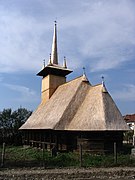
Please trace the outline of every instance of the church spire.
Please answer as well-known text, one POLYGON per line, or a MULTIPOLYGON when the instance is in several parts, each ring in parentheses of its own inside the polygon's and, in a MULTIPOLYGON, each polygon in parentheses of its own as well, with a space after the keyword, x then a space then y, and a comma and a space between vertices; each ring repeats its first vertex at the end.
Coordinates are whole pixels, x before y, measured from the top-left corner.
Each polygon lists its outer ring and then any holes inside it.
POLYGON ((42 79, 41 95, 42 93, 41 100, 42 98, 42 103, 46 103, 49 98, 50 100, 50 98, 53 94, 57 88, 58 87, 63 84, 66 83, 66 76, 72 72, 72 71, 66 68, 66 63, 65 61, 64 67, 59 65, 58 66, 58 61, 57 44, 57 25, 56 20, 54 26, 54 31, 52 47, 52 53, 50 55, 49 61, 47 65, 44 64, 44 68, 36 75, 44 77, 42 79))
POLYGON ((44 77, 43 78, 49 75, 52 75, 66 78, 66 75, 70 74, 72 71, 68 69, 67 70, 66 60, 64 57, 64 66, 60 66, 58 63, 58 59, 57 44, 57 23, 55 20, 54 27, 54 33, 53 38, 52 49, 52 53, 50 55, 48 65, 47 63, 46 67, 44 62, 44 66, 41 71, 36 75, 40 76, 44 77))
POLYGON ((51 63, 54 64, 58 64, 58 60, 57 47, 57 23, 55 20, 54 28, 54 32, 53 39, 52 48, 51 59, 51 63))

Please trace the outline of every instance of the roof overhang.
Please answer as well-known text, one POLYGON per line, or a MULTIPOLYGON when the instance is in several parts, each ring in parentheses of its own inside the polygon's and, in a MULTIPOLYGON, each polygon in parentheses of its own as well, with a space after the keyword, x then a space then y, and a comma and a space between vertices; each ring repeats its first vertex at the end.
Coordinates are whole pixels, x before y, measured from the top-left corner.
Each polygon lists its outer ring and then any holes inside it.
POLYGON ((66 68, 61 67, 59 66, 49 65, 45 67, 38 73, 36 74, 39 76, 43 76, 44 77, 48 75, 49 74, 57 75, 58 76, 62 76, 62 77, 67 75, 71 73, 72 71, 66 68))

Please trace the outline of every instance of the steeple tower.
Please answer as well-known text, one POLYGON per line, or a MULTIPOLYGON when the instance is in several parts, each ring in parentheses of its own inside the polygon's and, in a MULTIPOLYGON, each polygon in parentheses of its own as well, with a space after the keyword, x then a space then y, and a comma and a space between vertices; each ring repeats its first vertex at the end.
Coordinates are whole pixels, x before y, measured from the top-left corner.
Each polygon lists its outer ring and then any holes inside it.
POLYGON ((68 69, 67 70, 67 66, 63 66, 65 67, 59 65, 58 60, 57 43, 57 25, 55 20, 54 29, 53 39, 52 48, 52 53, 50 55, 48 65, 47 65, 36 75, 44 77, 42 78, 42 82, 41 95, 42 93, 41 99, 42 103, 46 103, 46 102, 53 94, 57 88, 59 86, 65 83, 66 81, 66 75, 70 74, 72 71, 68 69))
POLYGON ((54 29, 53 39, 52 48, 51 59, 51 63, 54 64, 58 64, 58 59, 57 46, 57 23, 55 20, 54 29))

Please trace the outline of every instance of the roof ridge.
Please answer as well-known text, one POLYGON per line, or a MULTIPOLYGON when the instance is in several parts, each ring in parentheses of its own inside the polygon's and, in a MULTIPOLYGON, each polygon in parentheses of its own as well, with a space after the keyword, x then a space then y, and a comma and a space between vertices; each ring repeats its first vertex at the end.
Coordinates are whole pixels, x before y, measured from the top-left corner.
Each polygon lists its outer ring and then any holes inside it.
MULTIPOLYGON (((105 129, 107 129, 107 125, 106 112, 106 103, 104 103, 105 97, 104 99, 104 94, 101 89, 102 102, 103 106, 101 107, 103 107, 103 111, 104 123, 105 129)), ((102 84, 101 83, 101 85, 102 85, 102 84)))
POLYGON ((89 83, 89 85, 91 85, 92 86, 89 81, 84 81, 84 75, 81 75, 77 77, 67 82, 67 83, 71 82, 80 78, 81 80, 81 81, 89 83))
MULTIPOLYGON (((80 78, 82 83, 82 81, 84 82, 86 81, 84 81, 81 79, 83 77, 81 76, 78 77, 76 77, 76 78, 64 83, 64 84, 61 85, 57 88, 67 85, 69 83, 74 83, 72 82, 80 78)), ((89 85, 92 85, 88 82, 86 83, 89 83, 89 85)))
POLYGON ((56 128, 59 127, 61 123, 61 122, 65 121, 65 123, 62 123, 64 127, 63 126, 64 130, 70 123, 74 117, 79 107, 80 107, 84 100, 87 94, 88 93, 82 93, 81 89, 82 89, 86 92, 88 92, 90 86, 86 83, 85 83, 82 81, 81 81, 73 96, 72 95, 72 99, 71 99, 63 113, 63 115, 61 117, 59 122, 55 125, 54 129, 58 129, 56 128), (69 119, 69 117, 65 118, 66 114, 69 114, 69 110, 70 111, 70 115, 71 115, 69 119), (75 105, 73 104, 77 103, 77 105, 75 105), (80 95, 79 93, 80 91, 81 93, 80 95), (79 98, 76 97, 79 96, 79 98), (83 84, 84 86, 81 85, 83 84), (72 105, 72 109, 71 107, 72 105), (80 96, 81 95, 81 98, 80 96))
POLYGON ((82 75, 81 75, 77 77, 67 82, 67 83, 73 81, 82 77, 82 75))

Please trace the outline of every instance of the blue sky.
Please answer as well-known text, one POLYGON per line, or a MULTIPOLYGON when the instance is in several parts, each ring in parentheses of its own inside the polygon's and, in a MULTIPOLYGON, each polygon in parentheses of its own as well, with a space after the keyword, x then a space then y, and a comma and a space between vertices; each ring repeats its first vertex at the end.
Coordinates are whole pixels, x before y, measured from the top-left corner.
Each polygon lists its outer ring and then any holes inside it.
POLYGON ((29 109, 30 110, 34 110, 40 102, 41 78, 36 76, 36 73, 39 72, 42 67, 44 58, 48 63, 49 55, 51 50, 54 20, 57 19, 58 25, 58 49, 59 63, 62 64, 65 55, 69 66, 68 67, 74 71, 68 78, 69 80, 81 75, 83 72, 82 68, 85 67, 87 76, 89 80, 93 85, 101 82, 101 76, 105 76, 105 83, 108 90, 123 115, 128 114, 135 113, 135 0, 129 0, 62 0, 0 0, 0 93, 0 111, 4 108, 11 108, 15 109, 21 106, 29 109))

